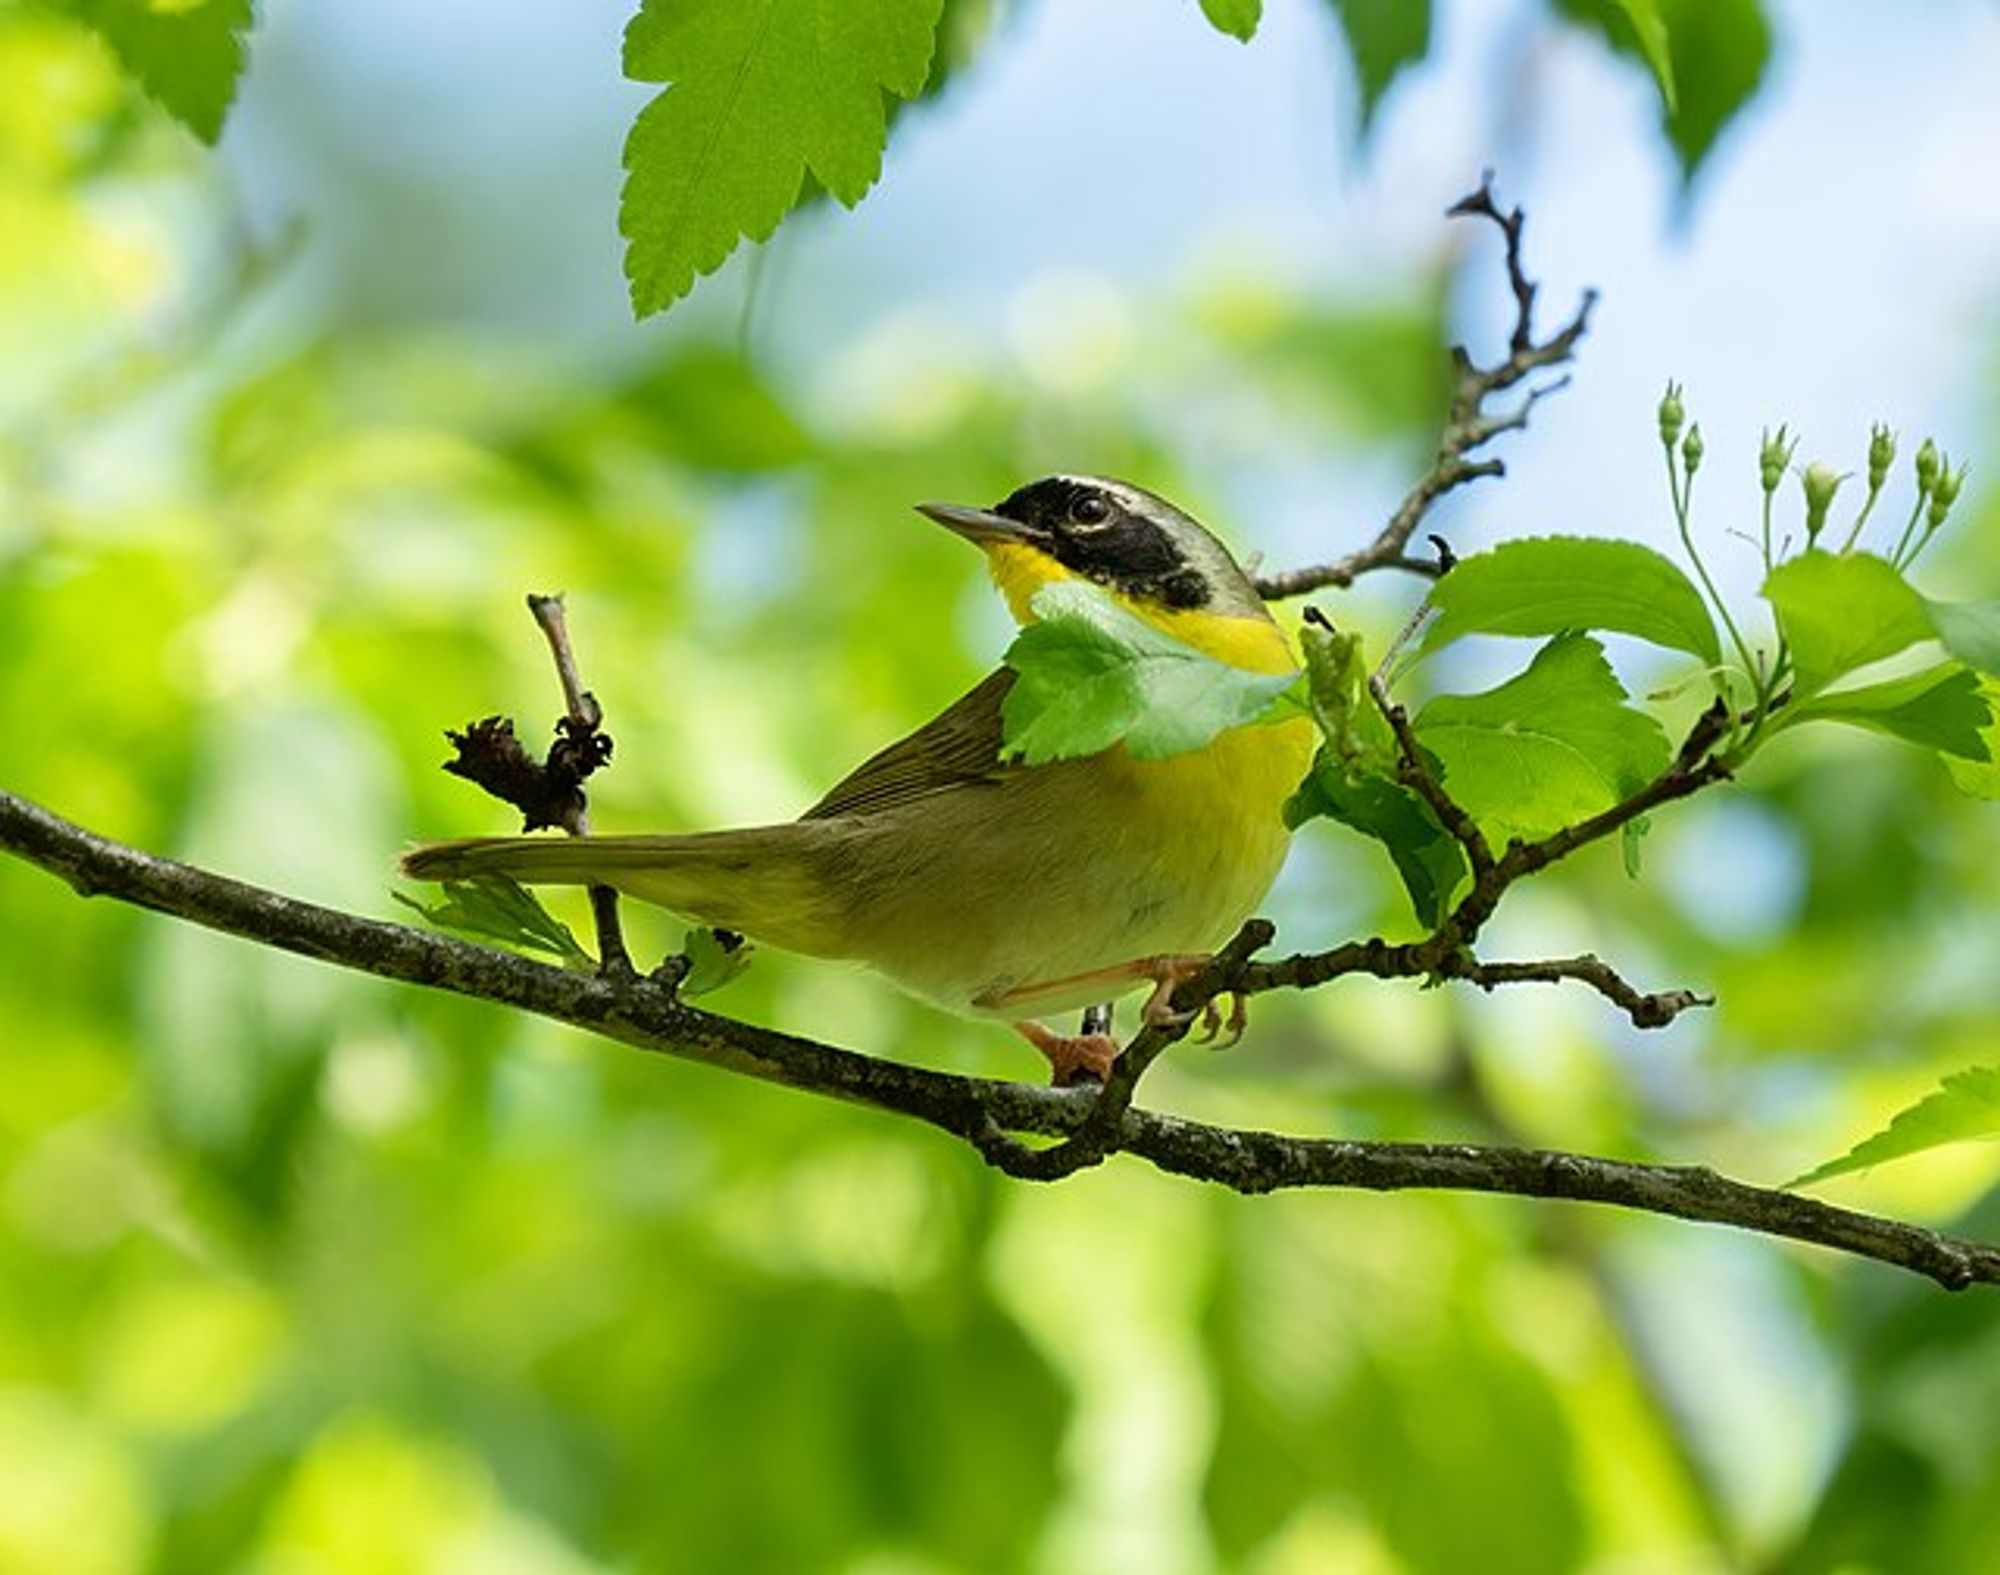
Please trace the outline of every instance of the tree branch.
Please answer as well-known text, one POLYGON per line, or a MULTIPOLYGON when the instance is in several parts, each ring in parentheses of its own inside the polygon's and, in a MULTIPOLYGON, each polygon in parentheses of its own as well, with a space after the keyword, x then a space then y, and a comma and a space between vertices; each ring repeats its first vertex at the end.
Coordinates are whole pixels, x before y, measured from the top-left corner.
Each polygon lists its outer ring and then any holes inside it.
MULTIPOLYGON (((1374 1142, 1306 1138, 1202 1124, 1126 1105, 1107 1105, 1104 1095, 969 1077, 911 1066, 720 1018, 679 1002, 670 989, 639 977, 590 977, 463 941, 317 906, 102 838, 14 795, 0 791, 0 848, 61 877, 82 895, 104 895, 262 944, 370 974, 526 1010, 629 1045, 908 1116, 972 1142, 995 1164, 1009 1133, 1073 1139, 1090 1131, 1089 1146, 1137 1155, 1165 1171, 1256 1194, 1287 1187, 1356 1187, 1374 1190, 1447 1189, 1593 1202, 1790 1238, 1908 1269, 1951 1289, 2000 1282, 2000 1248, 1722 1178, 1707 1169, 1643 1164, 1548 1151, 1476 1145, 1374 1142)), ((1174 996, 1177 1008, 1246 982, 1259 965, 1230 966, 1254 941, 1239 937, 1240 946, 1174 996)))
POLYGON ((1281 988, 1313 988, 1352 973, 1381 978, 1458 979, 1490 990, 1506 983, 1575 981, 1587 984, 1625 1011, 1637 1028, 1662 1028, 1688 1008, 1713 1004, 1712 998, 1689 991, 1641 992, 1595 955, 1527 962, 1485 963, 1471 949, 1507 891, 1515 884, 1582 847, 1613 834, 1652 809, 1729 779, 1728 765, 1714 751, 1733 725, 1731 712, 1718 700, 1698 717, 1669 765, 1654 779, 1617 804, 1533 842, 1512 841, 1497 859, 1476 823, 1438 779, 1422 751, 1403 709, 1391 701, 1378 676, 1370 680, 1370 692, 1398 741, 1400 781, 1423 798, 1442 826, 1463 848, 1472 871, 1470 889, 1431 934, 1418 941, 1390 943, 1378 937, 1272 961, 1243 963, 1226 987, 1246 995, 1281 988))
POLYGON ((1504 240, 1506 275, 1516 305, 1507 356, 1490 366, 1479 366, 1461 345, 1451 351, 1454 385, 1435 456, 1371 543, 1332 562, 1257 578, 1257 590, 1268 600, 1284 599, 1327 587, 1346 587, 1365 572, 1392 567, 1435 579, 1441 565, 1407 555, 1407 544, 1432 507, 1442 496, 1471 481, 1505 474, 1504 462, 1496 458, 1478 459, 1468 457, 1500 435, 1525 428, 1535 403, 1567 385, 1566 375, 1527 390, 1511 410, 1489 413, 1488 402, 1536 373, 1569 362, 1587 329, 1596 296, 1588 290, 1568 323, 1545 341, 1534 338, 1533 313, 1538 286, 1526 276, 1521 252, 1525 217, 1519 207, 1504 212, 1493 199, 1490 172, 1476 191, 1449 207, 1448 216, 1485 218, 1498 227, 1504 240))

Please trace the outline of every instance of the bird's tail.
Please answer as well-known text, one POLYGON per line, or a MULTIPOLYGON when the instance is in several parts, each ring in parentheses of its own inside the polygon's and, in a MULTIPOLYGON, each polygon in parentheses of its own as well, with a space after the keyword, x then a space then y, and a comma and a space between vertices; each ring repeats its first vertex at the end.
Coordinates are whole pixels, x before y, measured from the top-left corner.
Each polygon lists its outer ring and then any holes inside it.
POLYGON ((504 874, 524 884, 604 885, 705 924, 735 930, 782 949, 817 955, 835 955, 839 929, 827 883, 819 877, 809 826, 790 824, 742 830, 681 835, 481 838, 430 843, 411 850, 400 861, 404 875, 426 881, 453 881, 485 874, 504 874))

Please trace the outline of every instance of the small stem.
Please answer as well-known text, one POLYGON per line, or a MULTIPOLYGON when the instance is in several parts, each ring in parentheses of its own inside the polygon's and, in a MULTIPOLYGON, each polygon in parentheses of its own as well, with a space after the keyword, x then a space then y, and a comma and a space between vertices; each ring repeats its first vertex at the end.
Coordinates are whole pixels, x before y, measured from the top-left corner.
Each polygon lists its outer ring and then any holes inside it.
POLYGON ((594 727, 602 723, 602 711, 593 694, 583 687, 567 631, 564 599, 561 593, 547 595, 530 594, 526 599, 528 607, 550 648, 564 695, 567 714, 594 727))
POLYGON ((1483 876, 1492 870, 1494 860, 1490 846, 1474 819, 1445 789, 1427 765, 1405 709, 1391 700, 1379 672, 1368 681, 1369 694, 1397 740, 1400 759, 1399 778, 1425 801, 1444 829, 1459 843, 1476 878, 1483 876))
MULTIPOLYGON (((1685 492, 1681 488, 1672 448, 1667 447, 1666 460, 1670 490, 1679 534, 1686 552, 1711 602, 1720 616, 1746 672, 1754 672, 1754 660, 1750 649, 1738 630, 1726 604, 1721 597, 1693 541, 1690 524, 1692 475, 1685 492)), ((1724 692, 1723 679, 1717 678, 1718 693, 1724 692)))
POLYGON ((1851 530, 1842 545, 1841 552, 1845 554, 1853 550, 1875 506, 1881 489, 1873 486, 1869 492, 1851 530))
MULTIPOLYGON (((550 648, 565 699, 568 719, 581 728, 596 729, 603 720, 600 704, 582 684, 567 629, 563 596, 529 594, 527 605, 550 648)), ((631 974, 636 971, 623 937, 616 890, 594 883, 587 887, 598 941, 600 970, 607 975, 631 974)), ((564 816, 563 825, 568 835, 580 837, 589 835, 588 813, 579 787, 575 808, 564 816)))
POLYGON ((1928 489, 1920 489, 1910 515, 1899 537, 1890 561, 1899 569, 1907 567, 1909 560, 1905 558, 1905 553, 1910 544, 1912 536, 1922 517, 1928 498, 1928 489))

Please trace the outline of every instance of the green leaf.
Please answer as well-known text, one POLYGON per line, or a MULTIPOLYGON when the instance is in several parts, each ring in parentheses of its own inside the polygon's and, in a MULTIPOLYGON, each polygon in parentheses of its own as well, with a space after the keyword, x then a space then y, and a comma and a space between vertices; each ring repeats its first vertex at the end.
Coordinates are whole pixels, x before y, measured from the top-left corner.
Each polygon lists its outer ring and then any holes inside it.
POLYGON ((1562 10, 1595 26, 1613 47, 1643 62, 1660 86, 1661 128, 1673 151, 1685 184, 1690 184, 1725 129, 1762 88, 1770 59, 1773 39, 1761 0, 1558 0, 1562 10))
POLYGON ((590 967, 593 961, 568 927, 546 910, 536 896, 509 876, 493 873, 442 883, 443 902, 429 905, 398 890, 390 895, 437 927, 526 950, 554 954, 570 967, 590 967))
POLYGON ((626 265, 635 311, 643 317, 686 295, 697 275, 714 272, 744 237, 765 241, 799 198, 807 172, 847 207, 856 204, 878 178, 886 135, 884 91, 908 99, 924 89, 943 0, 646 0, 625 33, 624 70, 632 80, 672 84, 642 110, 626 143, 620 227, 629 242, 626 265))
POLYGON ((1306 661, 1305 703, 1325 739, 1307 777, 1285 806, 1286 823, 1294 828, 1315 817, 1330 818, 1374 838, 1387 848, 1422 924, 1433 929, 1442 919, 1457 888, 1469 872, 1462 849, 1437 820, 1427 803, 1396 779, 1399 756, 1392 730, 1368 691, 1368 670, 1359 637, 1309 619, 1299 633, 1306 661))
POLYGON ((1597 641, 1583 634, 1565 634, 1547 643, 1522 675, 1478 695, 1436 697, 1419 712, 1412 726, 1419 741, 1443 766, 1443 785, 1495 840, 1538 838, 1609 807, 1657 775, 1669 759, 1669 744, 1657 721, 1630 706, 1597 641))
POLYGON ((1947 769, 1959 790, 1972 797, 2000 801, 2000 683, 1989 678, 1982 681, 1981 694, 1990 715, 1996 719, 1983 730, 1982 740, 1988 752, 1985 761, 1948 755, 1945 759, 1947 769))
POLYGON ((1359 122, 1364 137, 1385 94, 1401 70, 1422 60, 1430 49, 1431 0, 1330 0, 1339 20, 1355 70, 1359 96, 1359 122))
POLYGON ((2000 676, 2000 602, 1951 603, 1926 600, 1925 604, 1936 636, 1950 653, 1971 667, 1990 676, 2000 676))
POLYGON ((1393 776, 1397 762, 1397 748, 1390 727, 1368 691, 1368 671, 1359 636, 1344 633, 1325 624, 1308 620, 1299 631, 1305 660, 1307 705, 1335 760, 1351 774, 1364 771, 1393 776))
POLYGON ((1121 742, 1138 759, 1160 758, 1200 748, 1226 729, 1260 720, 1299 676, 1256 674, 1219 661, 1175 639, 1118 606, 1106 591, 1086 581, 1065 581, 1045 586, 1032 600, 1038 620, 1021 630, 1004 657, 1018 677, 1002 703, 1003 753, 1032 764, 1096 754, 1121 742))
POLYGON ((1867 553, 1832 554, 1815 548, 1777 566, 1768 577, 1761 593, 1772 603, 1780 630, 1790 647, 1799 695, 1812 695, 1844 674, 1882 660, 1936 634, 1923 600, 1888 561, 1867 553))
POLYGON ((1938 1090, 1894 1116, 1887 1127, 1857 1144, 1848 1154, 1822 1165, 1788 1184, 1793 1187, 1807 1185, 1954 1142, 2000 1136, 2000 1067, 1977 1067, 1945 1077, 1938 1090))
POLYGON ((1286 824, 1294 828, 1317 816, 1334 820, 1370 837, 1385 846, 1408 893, 1417 919, 1427 929, 1434 929, 1448 914, 1452 898, 1471 874, 1462 849, 1418 794, 1383 776, 1352 773, 1326 749, 1315 758, 1313 769, 1285 807, 1286 824))
POLYGON ((1641 815, 1629 821, 1621 828, 1621 860, 1625 874, 1630 879, 1637 880, 1642 872, 1644 839, 1651 831, 1651 821, 1649 816, 1641 815))
POLYGON ((138 86, 206 143, 214 143, 219 136, 246 58, 243 37, 253 23, 251 0, 196 0, 191 4, 166 4, 148 0, 69 0, 68 8, 103 39, 138 86))
POLYGON ((1771 55, 1772 35, 1759 0, 1658 0, 1669 34, 1675 91, 1665 96, 1664 130, 1675 151, 1685 184, 1690 183, 1728 124, 1753 99, 1762 86, 1771 55))
POLYGON ((1672 562, 1651 548, 1625 541, 1576 537, 1544 537, 1512 541, 1458 563, 1434 588, 1430 601, 1439 614, 1423 643, 1426 652, 1471 633, 1545 637, 1571 630, 1601 630, 1625 633, 1670 649, 1688 652, 1712 666, 1721 659, 1714 623, 1693 583, 1672 562))
POLYGON ((1240 40, 1247 41, 1254 35, 1261 18, 1262 0, 1200 0, 1201 8, 1208 21, 1219 30, 1240 40))
POLYGON ((1668 28, 1658 0, 1610 0, 1627 19, 1638 50, 1652 70, 1664 104, 1670 116, 1677 104, 1676 84, 1668 28))
POLYGON ((678 996, 691 999, 713 992, 735 979, 748 968, 754 947, 734 932, 704 927, 686 930, 681 955, 687 959, 688 967, 675 989, 678 996))
POLYGON ((1954 662, 1874 685, 1822 694, 1780 716, 1785 727, 1813 720, 1835 720, 1877 731, 1969 761, 1989 761, 1992 757, 1984 732, 1995 719, 1977 674, 1954 662))

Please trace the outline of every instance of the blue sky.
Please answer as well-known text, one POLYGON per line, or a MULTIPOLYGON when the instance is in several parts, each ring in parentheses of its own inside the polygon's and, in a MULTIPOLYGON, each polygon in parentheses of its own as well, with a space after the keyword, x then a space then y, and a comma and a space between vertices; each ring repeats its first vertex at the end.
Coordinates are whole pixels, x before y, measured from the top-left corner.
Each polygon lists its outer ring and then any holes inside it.
MULTIPOLYGON (((1709 439, 1711 496, 1746 506, 1758 428, 1784 418, 1845 469, 1877 416, 1970 452, 1987 423, 1999 254, 2000 11, 1972 0, 1889 7, 1849 0, 1775 6, 1779 46, 1769 88, 1724 140, 1686 212, 1655 127, 1651 84, 1529 0, 1442 0, 1434 57, 1397 85, 1364 155, 1354 150, 1349 73, 1319 0, 1270 0, 1262 32, 1246 47, 1209 30, 1190 0, 1048 0, 1019 6, 957 91, 907 122, 880 186, 855 213, 827 211, 780 235, 759 346, 808 374, 909 318, 947 318, 968 344, 1004 344, 1039 303, 1096 288, 1143 321, 1147 301, 1221 262, 1361 292, 1389 287, 1443 244, 1442 208, 1489 164, 1532 214, 1532 255, 1552 311, 1593 283, 1604 298, 1575 389, 1540 413, 1535 439, 1510 449, 1511 481, 1457 506, 1451 528, 1468 545, 1500 533, 1567 527, 1665 539, 1657 472, 1648 413, 1666 376, 1683 379, 1709 439)), ((538 336, 560 355, 610 355, 739 309, 742 267, 702 287, 677 324, 633 326, 625 313, 613 217, 623 128, 648 91, 617 77, 621 0, 547 6, 519 0, 275 0, 257 39, 243 104, 226 141, 231 164, 261 223, 303 215, 318 285, 350 316, 470 322, 538 336)), ((1278 546, 1324 526, 1329 499, 1258 497, 1260 521, 1278 546)), ((1364 468, 1333 512, 1362 520, 1391 495, 1399 477, 1364 468)), ((1504 299, 1483 286, 1462 292, 1466 333, 1495 330, 1504 299)), ((1724 575, 1747 591, 1753 570, 1746 556, 1724 575)))

